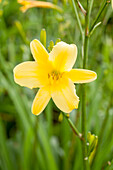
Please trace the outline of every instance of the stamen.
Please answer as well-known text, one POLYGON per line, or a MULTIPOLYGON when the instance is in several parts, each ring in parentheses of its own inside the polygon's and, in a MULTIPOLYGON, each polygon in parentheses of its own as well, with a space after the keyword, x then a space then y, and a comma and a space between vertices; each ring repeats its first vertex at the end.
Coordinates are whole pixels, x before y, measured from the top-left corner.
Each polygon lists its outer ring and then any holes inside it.
POLYGON ((53 82, 58 82, 59 79, 62 78, 62 74, 64 73, 60 73, 56 71, 52 71, 54 72, 48 73, 48 78, 51 84, 53 84, 53 82))

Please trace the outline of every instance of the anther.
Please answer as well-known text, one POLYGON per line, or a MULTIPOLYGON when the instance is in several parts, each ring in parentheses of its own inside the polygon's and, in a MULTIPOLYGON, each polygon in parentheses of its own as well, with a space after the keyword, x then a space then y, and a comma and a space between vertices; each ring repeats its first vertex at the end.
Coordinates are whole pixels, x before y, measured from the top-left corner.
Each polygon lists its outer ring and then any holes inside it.
POLYGON ((48 74, 48 78, 50 78, 50 74, 48 74))

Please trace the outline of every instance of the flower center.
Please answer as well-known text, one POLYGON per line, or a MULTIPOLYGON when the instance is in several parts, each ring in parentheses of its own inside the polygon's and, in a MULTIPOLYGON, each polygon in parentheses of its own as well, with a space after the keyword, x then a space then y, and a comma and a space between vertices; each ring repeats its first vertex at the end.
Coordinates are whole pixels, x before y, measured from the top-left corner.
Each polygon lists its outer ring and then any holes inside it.
POLYGON ((62 73, 55 71, 50 72, 52 73, 48 73, 48 78, 50 82, 50 84, 57 83, 60 78, 61 80, 63 73, 62 73))

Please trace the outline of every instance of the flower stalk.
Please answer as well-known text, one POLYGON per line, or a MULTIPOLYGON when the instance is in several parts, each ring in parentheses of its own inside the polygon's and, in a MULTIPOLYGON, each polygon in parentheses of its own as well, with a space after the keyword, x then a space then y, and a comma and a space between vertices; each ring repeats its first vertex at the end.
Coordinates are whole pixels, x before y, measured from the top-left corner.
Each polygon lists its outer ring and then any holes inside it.
MULTIPOLYGON (((86 89, 84 83, 82 86, 82 123, 81 121, 82 125, 82 133, 84 140, 82 140, 82 144, 83 158, 83 164, 84 170, 88 170, 90 169, 89 164, 87 152, 87 147, 86 142, 87 144, 87 138, 86 140, 87 136, 86 123, 86 89)), ((87 0, 87 13, 85 17, 85 31, 84 46, 83 61, 83 68, 86 68, 86 64, 88 56, 88 48, 89 36, 88 38, 89 30, 89 0, 87 0)))
POLYGON ((83 38, 83 30, 79 16, 77 10, 76 4, 74 0, 72 0, 72 2, 74 10, 76 17, 79 28, 82 36, 82 40, 83 38))
POLYGON ((69 116, 70 115, 63 112, 63 114, 68 122, 74 133, 76 135, 82 140, 83 140, 82 135, 75 126, 71 120, 69 116))
POLYGON ((108 4, 111 2, 108 0, 103 0, 102 4, 96 17, 94 21, 92 26, 91 27, 89 32, 89 36, 91 35, 90 32, 91 33, 97 23, 99 18, 107 5, 108 4))

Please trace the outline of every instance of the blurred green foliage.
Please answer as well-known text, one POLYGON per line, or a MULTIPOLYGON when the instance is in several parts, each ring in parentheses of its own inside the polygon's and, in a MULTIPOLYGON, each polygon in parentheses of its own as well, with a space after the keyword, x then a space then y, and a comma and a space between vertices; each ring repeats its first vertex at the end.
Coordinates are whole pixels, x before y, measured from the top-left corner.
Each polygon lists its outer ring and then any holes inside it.
MULTIPOLYGON (((14 83, 13 76, 13 68, 19 63, 29 60, 33 60, 29 46, 30 41, 35 38, 40 39, 40 33, 42 28, 45 28, 47 33, 47 47, 52 48, 48 45, 52 39, 55 45, 57 38, 59 38, 68 43, 75 43, 78 48, 78 55, 75 67, 82 68, 82 41, 72 6, 70 1, 63 0, 59 2, 53 1, 62 7, 64 11, 62 14, 50 9, 40 9, 34 8, 29 10, 23 14, 19 9, 20 4, 17 4, 16 0, 3 0, 0 4, 0 169, 3 170, 49 170, 83 170, 82 157, 82 152, 80 139, 79 139, 74 135, 65 118, 59 119, 60 112, 51 100, 47 107, 41 115, 37 117, 31 113, 31 105, 37 89, 32 90, 22 87, 20 87, 14 83)), ((103 168, 107 170, 113 170, 113 11, 110 4, 104 11, 99 20, 103 23, 98 27, 97 27, 90 39, 89 46, 89 55, 87 68, 96 71, 98 76, 97 80, 95 82, 87 84, 87 129, 91 131, 91 133, 98 136, 98 143, 95 156, 91 164, 91 170, 99 170, 103 168)), ((71 112, 70 117, 80 132, 81 130, 80 124, 81 120, 81 101, 78 109, 71 112)), ((92 10, 90 24, 94 20, 100 5, 100 1, 95 1, 92 10)), ((81 85, 76 85, 77 93, 81 100, 81 85)), ((78 7, 80 19, 84 28, 84 17, 78 7)), ((80 0, 85 8, 86 1, 80 0)))

